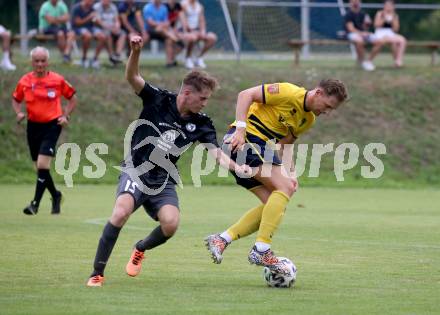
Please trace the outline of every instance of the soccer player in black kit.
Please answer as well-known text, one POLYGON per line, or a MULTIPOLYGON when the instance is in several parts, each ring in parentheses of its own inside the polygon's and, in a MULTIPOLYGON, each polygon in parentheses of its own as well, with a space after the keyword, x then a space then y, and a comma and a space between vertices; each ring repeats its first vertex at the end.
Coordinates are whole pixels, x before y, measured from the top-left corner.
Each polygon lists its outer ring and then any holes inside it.
POLYGON ((175 185, 180 179, 175 165, 180 155, 195 141, 205 144, 209 154, 213 155, 220 165, 246 176, 252 171, 247 165, 238 166, 220 149, 216 139, 216 132, 210 118, 200 112, 207 104, 207 102, 217 85, 217 81, 205 72, 193 71, 187 74, 177 95, 166 90, 159 89, 145 82, 138 72, 139 57, 143 44, 142 36, 134 36, 130 38, 131 53, 127 62, 125 76, 135 93, 142 99, 143 108, 138 120, 129 126, 134 129, 131 141, 131 150, 124 162, 119 180, 117 195, 113 212, 102 233, 94 261, 94 269, 86 285, 93 287, 102 287, 104 280, 104 270, 122 227, 136 209, 143 206, 148 214, 160 224, 145 238, 136 243, 126 267, 127 275, 134 277, 140 273, 145 250, 150 250, 166 242, 177 231, 180 215, 175 185))

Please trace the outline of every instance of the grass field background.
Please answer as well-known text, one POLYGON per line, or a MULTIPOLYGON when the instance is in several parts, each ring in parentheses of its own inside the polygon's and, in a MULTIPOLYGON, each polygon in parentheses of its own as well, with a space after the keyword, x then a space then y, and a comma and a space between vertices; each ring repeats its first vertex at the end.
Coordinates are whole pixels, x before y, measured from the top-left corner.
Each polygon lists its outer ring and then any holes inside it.
MULTIPOLYGON (((406 56, 404 69, 393 69, 389 53, 382 53, 376 61, 377 70, 370 74, 356 67, 353 60, 335 57, 314 59, 302 62, 300 67, 294 67, 291 60, 244 60, 239 64, 232 60, 208 60, 209 72, 219 79, 221 87, 210 100, 206 112, 212 117, 220 140, 235 116, 235 102, 239 91, 266 82, 290 82, 312 89, 323 78, 333 77, 343 80, 349 88, 350 101, 329 117, 320 116, 314 127, 296 142, 309 145, 334 143, 335 148, 342 143, 354 143, 360 147, 361 158, 356 166, 345 173, 345 183, 336 182, 332 173, 334 162, 334 151, 323 156, 321 167, 322 173, 318 178, 301 177, 301 185, 314 186, 410 187, 433 186, 440 187, 440 142, 438 138, 440 131, 440 108, 439 104, 440 66, 429 66, 429 54, 410 54, 406 56), (384 143, 388 154, 379 156, 385 166, 385 172, 379 179, 367 180, 360 176, 361 165, 369 165, 361 155, 365 145, 371 143, 384 143)), ((80 146, 82 153, 79 170, 74 176, 75 183, 98 184, 111 184, 118 173, 110 167, 119 164, 123 156, 123 139, 128 125, 139 116, 141 101, 134 95, 125 79, 123 66, 114 68, 104 65, 99 71, 61 64, 57 52, 53 50, 50 68, 64 75, 77 88, 78 106, 72 116, 70 125, 63 132, 58 143, 73 142, 80 146), (108 166, 104 177, 96 179, 85 178, 82 173, 82 166, 93 166, 84 156, 85 149, 92 143, 105 143, 108 147, 108 154, 100 156, 108 166)), ((10 107, 12 90, 23 73, 31 70, 29 60, 17 56, 16 61, 20 71, 0 74, 0 110, 0 134, 3 148, 0 152, 0 183, 34 183, 35 175, 29 160, 24 124, 16 126, 14 113, 10 107)), ((156 86, 178 92, 181 80, 188 71, 182 67, 166 69, 162 60, 142 60, 140 71, 145 80, 156 86)), ((183 180, 190 180, 191 153, 182 156, 180 163, 183 180)), ((233 179, 225 180, 212 174, 205 178, 205 183, 218 184, 233 184, 233 179)), ((308 170, 311 158, 311 147, 308 152, 306 169, 308 170)))
MULTIPOLYGON (((223 230, 257 202, 249 193, 234 185, 232 177, 218 179, 216 171, 202 179, 203 188, 190 187, 191 153, 186 153, 179 162, 185 188, 179 191, 182 213, 181 226, 176 236, 167 243, 149 253, 142 273, 136 278, 127 277, 124 269, 134 243, 148 234, 157 225, 141 210, 134 214, 122 231, 106 270, 106 285, 102 288, 88 289, 85 284, 91 271, 97 244, 103 227, 112 210, 118 172, 112 166, 118 165, 123 155, 123 139, 126 128, 139 115, 140 101, 130 90, 123 76, 123 67, 112 68, 104 66, 99 72, 63 65, 54 50, 51 69, 63 74, 78 90, 78 107, 58 143, 76 142, 82 150, 80 169, 74 176, 75 187, 70 189, 60 186, 66 197, 61 216, 49 215, 49 198, 47 193, 36 217, 23 216, 22 210, 33 196, 35 176, 26 145, 25 128, 15 124, 13 111, 9 106, 13 89, 21 75, 30 69, 28 60, 16 54, 14 61, 20 68, 17 72, 0 74, 0 132, 2 147, 0 151, 0 267, 0 314, 258 314, 439 314, 440 270, 440 163, 440 109, 439 104, 440 66, 429 67, 429 54, 408 55, 403 70, 392 69, 389 54, 383 53, 375 60, 378 68, 371 74, 354 67, 352 60, 325 57, 303 61, 300 67, 293 67, 290 60, 243 60, 239 65, 234 61, 208 60, 209 71, 219 79, 222 88, 214 94, 206 111, 214 119, 219 140, 234 116, 236 95, 240 90, 265 82, 289 81, 310 89, 323 77, 341 78, 348 86, 351 98, 349 103, 329 117, 320 117, 315 127, 297 141, 304 144, 355 143, 362 149, 366 144, 380 142, 386 144, 387 154, 381 157, 386 169, 382 177, 368 180, 360 176, 360 167, 368 164, 361 158, 356 167, 345 173, 345 182, 336 182, 333 171, 333 152, 324 156, 318 178, 308 178, 310 151, 305 172, 300 179, 301 189, 290 202, 283 222, 274 239, 274 249, 277 255, 290 257, 298 267, 298 278, 295 288, 285 290, 265 287, 261 269, 247 264, 247 254, 254 241, 252 236, 228 246, 222 265, 213 265, 202 241, 206 235, 223 230), (106 143, 110 152, 101 156, 108 168, 103 178, 89 179, 82 176, 82 167, 93 165, 84 158, 85 148, 92 143, 106 143)), ((157 60, 142 60, 140 71, 146 80, 155 85, 177 91, 186 69, 167 69, 157 60)), ((52 172, 57 183, 62 183, 62 177, 52 172)))
POLYGON ((262 277, 262 269, 247 264, 247 254, 254 240, 252 236, 233 243, 226 251, 222 265, 213 265, 203 243, 203 238, 210 233, 221 231, 257 202, 245 191, 234 186, 208 186, 197 189, 187 186, 179 191, 182 213, 181 227, 174 238, 164 245, 148 253, 142 273, 134 279, 125 275, 124 269, 134 243, 157 225, 141 209, 132 216, 122 231, 106 270, 107 280, 103 288, 86 288, 85 283, 90 273, 97 244, 102 228, 112 209, 115 189, 114 185, 78 186, 72 189, 63 188, 66 198, 61 216, 50 216, 49 211, 49 198, 47 192, 37 217, 24 216, 21 211, 33 193, 32 185, 0 185, 0 228, 0 314, 358 314, 438 314, 440 310, 438 302, 440 289, 440 219, 438 212, 440 194, 439 190, 352 189, 302 188, 290 202, 282 224, 274 239, 273 247, 277 254, 291 258, 298 266, 298 279, 294 289, 275 289, 266 287, 262 277))

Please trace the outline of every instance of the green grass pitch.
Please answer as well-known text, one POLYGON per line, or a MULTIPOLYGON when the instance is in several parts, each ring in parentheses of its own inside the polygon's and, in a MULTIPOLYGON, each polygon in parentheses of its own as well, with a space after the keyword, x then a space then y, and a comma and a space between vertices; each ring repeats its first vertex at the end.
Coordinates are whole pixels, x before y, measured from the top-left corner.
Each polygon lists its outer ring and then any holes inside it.
POLYGON ((257 200, 245 191, 237 187, 208 186, 197 189, 187 186, 179 191, 182 213, 180 230, 168 243, 148 253, 142 272, 136 279, 128 277, 124 270, 134 242, 143 237, 156 225, 141 209, 132 216, 121 233, 106 270, 106 282, 104 288, 86 288, 85 283, 89 275, 102 225, 109 216, 113 205, 115 186, 77 186, 72 189, 63 188, 66 198, 61 216, 54 217, 49 214, 49 200, 47 191, 37 217, 26 217, 20 211, 32 197, 33 189, 31 185, 1 185, 0 190, 0 314, 268 314, 438 314, 440 285, 440 221, 439 210, 440 190, 398 190, 301 188, 289 205, 281 227, 274 237, 273 247, 277 254, 291 258, 298 267, 297 283, 293 289, 275 289, 266 287, 262 277, 262 269, 247 264, 247 253, 254 241, 253 237, 242 239, 232 244, 226 251, 222 265, 213 264, 202 242, 207 234, 223 230, 249 208, 257 204, 257 200))

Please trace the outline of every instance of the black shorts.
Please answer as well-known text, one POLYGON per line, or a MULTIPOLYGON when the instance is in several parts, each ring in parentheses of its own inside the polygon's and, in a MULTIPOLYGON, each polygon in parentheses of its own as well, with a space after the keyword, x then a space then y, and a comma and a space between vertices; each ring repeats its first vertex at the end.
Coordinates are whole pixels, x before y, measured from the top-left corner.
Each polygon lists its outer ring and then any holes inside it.
MULTIPOLYGON (((253 168, 261 166, 264 163, 270 163, 274 165, 282 165, 281 161, 276 153, 270 145, 260 138, 254 135, 248 133, 246 136, 245 150, 230 154, 231 159, 235 161, 239 165, 246 164, 253 168)), ((230 171, 235 178, 237 184, 249 190, 263 185, 261 182, 254 178, 240 178, 234 171, 230 171)), ((232 127, 226 134, 223 139, 222 150, 229 155, 229 151, 228 147, 230 145, 223 142, 235 132, 235 127, 232 127)))
POLYGON ((177 30, 177 32, 182 33, 191 33, 198 32, 201 30, 198 27, 193 29, 191 29, 187 32, 185 31, 183 27, 179 27, 177 30))
POLYGON ((60 26, 56 25, 50 25, 44 29, 43 32, 44 34, 49 35, 57 35, 59 31, 61 31, 66 35, 68 31, 66 26, 64 25, 60 26))
POLYGON ((168 182, 165 186, 162 191, 155 195, 150 195, 145 193, 139 189, 139 184, 133 181, 127 173, 122 172, 119 177, 119 182, 116 194, 116 198, 117 197, 125 193, 130 194, 134 199, 134 207, 133 212, 139 208, 142 205, 149 216, 158 222, 158 213, 161 208, 165 205, 172 205, 179 209, 178 198, 175 188, 175 184, 168 182))
POLYGON ((150 29, 149 28, 148 33, 150 37, 150 40, 158 40, 163 41, 167 38, 165 36, 158 32, 152 29, 150 29))
POLYGON ((112 32, 110 34, 111 37, 113 42, 117 42, 120 37, 126 34, 124 30, 121 29, 119 33, 116 34, 112 32))
POLYGON ((47 123, 40 123, 28 121, 27 126, 27 138, 28 144, 30 151, 31 157, 33 161, 37 161, 38 155, 55 156, 56 145, 61 132, 62 128, 57 122, 57 118, 47 123))

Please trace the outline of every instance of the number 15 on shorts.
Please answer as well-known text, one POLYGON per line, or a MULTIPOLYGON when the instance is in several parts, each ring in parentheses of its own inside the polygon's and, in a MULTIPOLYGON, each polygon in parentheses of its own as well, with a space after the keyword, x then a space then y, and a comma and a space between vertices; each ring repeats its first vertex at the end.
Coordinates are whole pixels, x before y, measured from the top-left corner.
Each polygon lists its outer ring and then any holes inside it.
POLYGON ((126 183, 124 190, 125 191, 126 191, 130 192, 134 194, 136 189, 138 186, 139 185, 135 182, 130 180, 127 180, 126 183))

